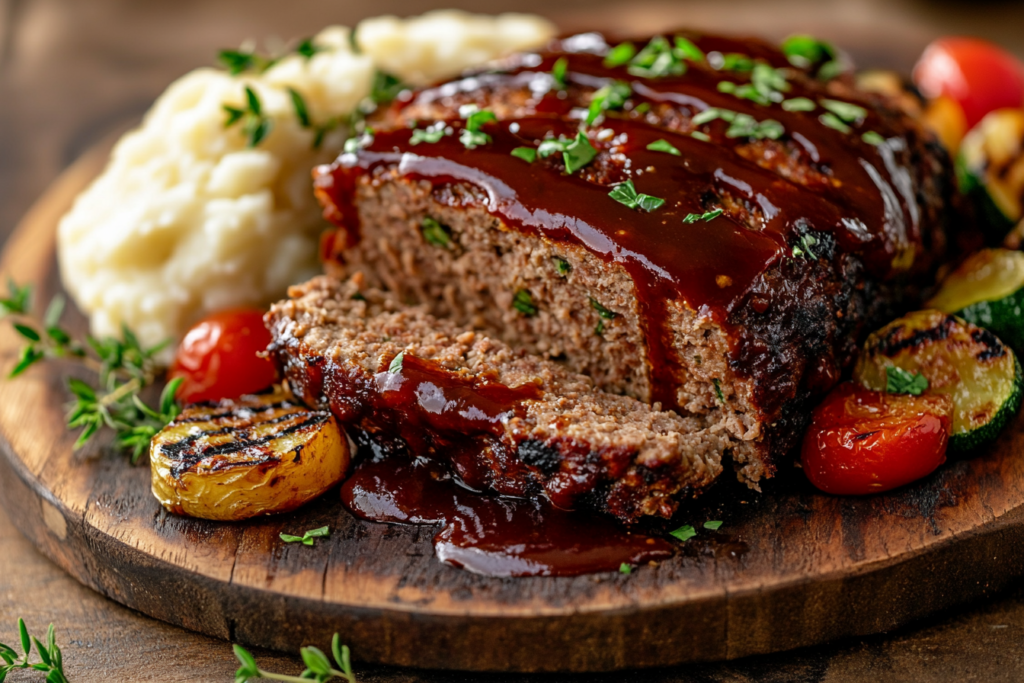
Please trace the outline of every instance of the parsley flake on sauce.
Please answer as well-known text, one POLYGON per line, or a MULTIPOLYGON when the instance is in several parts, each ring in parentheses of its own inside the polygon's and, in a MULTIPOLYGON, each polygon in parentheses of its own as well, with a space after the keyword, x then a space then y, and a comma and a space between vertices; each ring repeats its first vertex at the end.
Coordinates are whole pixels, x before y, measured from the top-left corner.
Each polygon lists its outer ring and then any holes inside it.
POLYGON ((888 366, 886 369, 886 392, 896 394, 908 394, 916 396, 922 394, 929 386, 929 381, 924 375, 917 373, 913 373, 896 366, 888 366))
POLYGON ((696 536, 697 534, 696 530, 690 525, 685 525, 671 532, 670 535, 681 541, 686 541, 696 536))
POLYGON ((568 60, 564 57, 562 57, 557 60, 553 66, 551 74, 557 89, 562 90, 566 89, 568 83, 566 79, 567 72, 568 60))
POLYGON ((403 367, 404 355, 404 351, 399 352, 391 362, 389 366, 388 372, 391 374, 398 374, 402 372, 403 367))
POLYGON ((609 110, 620 110, 632 93, 630 85, 622 81, 614 81, 595 91, 588 109, 588 115, 586 119, 586 125, 590 127, 602 113, 609 110))
POLYGON ((597 156, 597 151, 590 143, 588 138, 580 131, 574 140, 565 146, 563 152, 563 159, 565 164, 566 172, 571 175, 576 171, 590 163, 597 156))
POLYGON ((719 520, 714 520, 712 521, 706 521, 703 526, 706 529, 714 531, 719 529, 722 526, 723 522, 719 520))
POLYGON ((674 146, 666 140, 660 139, 645 146, 647 150, 667 153, 676 156, 681 156, 681 152, 674 146))
POLYGON ((716 209, 699 214, 694 213, 690 213, 682 219, 683 223, 692 224, 701 221, 709 221, 723 214, 724 210, 720 208, 716 209))
POLYGON ((536 159, 538 155, 538 150, 534 148, 522 146, 513 149, 510 153, 513 156, 523 160, 529 163, 533 163, 536 159))
POLYGON ((631 179, 615 186, 609 195, 614 200, 632 209, 639 208, 650 213, 665 204, 665 200, 660 198, 655 197, 637 192, 631 179))
POLYGON ((460 106, 459 115, 466 120, 465 126, 460 133, 460 141, 468 150, 491 142, 491 137, 480 129, 484 124, 497 121, 496 115, 488 110, 481 110, 474 104, 460 106))

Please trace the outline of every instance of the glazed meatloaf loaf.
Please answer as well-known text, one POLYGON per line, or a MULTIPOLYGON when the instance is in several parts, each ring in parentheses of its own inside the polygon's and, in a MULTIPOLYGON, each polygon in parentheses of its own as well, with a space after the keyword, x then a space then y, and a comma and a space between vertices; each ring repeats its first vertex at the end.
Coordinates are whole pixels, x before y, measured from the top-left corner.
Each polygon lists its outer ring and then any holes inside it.
POLYGON ((633 398, 598 391, 590 378, 570 372, 561 364, 513 350, 506 344, 427 313, 426 306, 403 307, 389 294, 361 286, 364 280, 360 274, 345 283, 321 277, 289 291, 292 299, 276 304, 266 318, 273 337, 272 353, 279 360, 292 389, 309 404, 329 408, 353 436, 382 455, 431 457, 446 463, 469 486, 519 497, 535 497, 542 493, 561 508, 587 507, 604 510, 629 523, 645 515, 671 516, 680 497, 701 491, 721 473, 721 455, 730 441, 724 431, 705 428, 702 420, 654 408, 633 398))
POLYGON ((799 440, 811 404, 838 381, 864 335, 885 318, 916 302, 919 288, 948 251, 952 176, 947 155, 915 121, 880 95, 859 91, 834 50, 805 41, 786 52, 765 42, 682 31, 648 40, 616 43, 594 33, 566 37, 542 52, 518 54, 488 69, 431 88, 403 93, 333 164, 315 169, 315 191, 337 229, 322 242, 327 271, 340 275, 362 272, 370 285, 391 291, 404 303, 425 304, 432 315, 475 329, 591 378, 599 389, 653 403, 726 437, 723 449, 743 480, 754 487, 799 440))

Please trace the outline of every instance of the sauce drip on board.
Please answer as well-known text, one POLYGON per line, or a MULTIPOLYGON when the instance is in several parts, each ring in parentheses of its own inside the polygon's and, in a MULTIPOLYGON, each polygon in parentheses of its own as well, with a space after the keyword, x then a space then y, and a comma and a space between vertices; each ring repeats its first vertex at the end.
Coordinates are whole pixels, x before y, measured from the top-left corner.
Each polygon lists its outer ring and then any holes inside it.
POLYGON ((440 560, 470 571, 491 576, 566 576, 602 572, 617 572, 622 564, 639 565, 673 556, 673 546, 666 541, 626 530, 609 517, 559 510, 545 500, 512 499, 479 494, 457 484, 433 462, 388 458, 383 460, 363 462, 341 488, 342 501, 348 509, 361 518, 378 522, 442 525, 434 537, 435 552, 440 560))
MULTIPOLYGON (((683 33, 709 57, 686 62, 685 74, 656 77, 638 77, 624 65, 605 65, 609 47, 599 34, 570 37, 546 52, 518 55, 494 70, 424 90, 393 106, 396 113, 467 93, 480 98, 482 107, 516 92, 529 94, 517 106, 515 116, 482 125, 490 141, 468 149, 459 139, 464 120, 445 120, 451 131, 434 142, 415 142, 409 127, 377 131, 368 145, 317 171, 317 189, 329 218, 344 227, 346 244, 358 239, 360 226, 353 198, 357 178, 387 167, 412 180, 426 180, 436 187, 465 183, 482 191, 486 209, 512 228, 558 242, 571 242, 625 268, 636 284, 654 377, 673 361, 665 302, 675 299, 724 325, 767 270, 793 255, 800 239, 815 232, 833 235, 841 253, 857 254, 875 277, 886 278, 911 269, 923 242, 910 172, 904 165, 907 146, 899 114, 882 112, 850 87, 837 92, 808 72, 791 66, 782 52, 764 42, 683 33), (778 100, 802 102, 803 108, 783 107, 781 101, 762 103, 735 95, 736 88, 753 85, 753 69, 713 68, 710 55, 739 54, 785 72, 778 100), (544 139, 573 138, 581 128, 599 155, 590 165, 567 175, 559 154, 527 162, 510 154, 517 147, 537 148, 544 139), (591 127, 582 124, 595 91, 616 81, 628 84, 631 93, 622 109, 606 111, 591 127), (734 133, 732 123, 720 117, 694 125, 694 115, 723 110, 761 124, 769 120, 782 129, 776 140, 734 133), (629 207, 608 197, 612 187, 629 179, 640 193, 667 200, 653 212, 629 207), (550 72, 564 59, 566 90, 558 86, 550 72), (862 113, 844 123, 832 110, 843 106, 862 113), (717 207, 726 211, 707 220, 683 221, 717 207), (666 141, 679 155, 647 148, 658 141, 666 141), (861 137, 872 132, 874 143, 861 137)), ((673 391, 655 382, 653 399, 678 408, 673 391)))

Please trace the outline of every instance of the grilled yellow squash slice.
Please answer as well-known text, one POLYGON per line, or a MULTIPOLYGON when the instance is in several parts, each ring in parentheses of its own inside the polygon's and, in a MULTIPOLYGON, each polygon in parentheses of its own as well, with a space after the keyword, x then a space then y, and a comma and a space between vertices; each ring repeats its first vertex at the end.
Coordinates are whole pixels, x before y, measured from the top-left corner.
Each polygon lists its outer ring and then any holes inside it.
POLYGON ((178 416, 151 441, 152 492, 165 508, 174 513, 212 520, 238 520, 292 510, 321 494, 342 480, 349 466, 351 452, 347 438, 330 412, 308 409, 287 390, 279 386, 265 393, 244 396, 238 399, 187 405, 178 416))

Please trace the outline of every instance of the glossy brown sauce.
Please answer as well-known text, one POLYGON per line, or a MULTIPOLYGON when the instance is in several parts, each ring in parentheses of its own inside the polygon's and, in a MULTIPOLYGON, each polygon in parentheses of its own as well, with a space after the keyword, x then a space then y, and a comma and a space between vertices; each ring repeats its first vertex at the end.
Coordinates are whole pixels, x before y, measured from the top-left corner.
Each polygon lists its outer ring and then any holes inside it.
POLYGON ((360 518, 378 522, 441 525, 433 539, 436 556, 444 562, 477 573, 492 576, 566 576, 603 572, 618 572, 623 564, 635 566, 673 556, 673 546, 666 541, 626 530, 609 517, 592 514, 559 510, 545 500, 514 499, 476 493, 456 483, 436 463, 388 458, 362 463, 342 486, 341 497, 346 507, 360 518))
MULTIPOLYGON (((720 82, 749 83, 750 72, 715 70, 706 62, 688 62, 685 75, 643 79, 629 74, 625 66, 607 67, 602 63, 607 47, 596 33, 585 41, 569 38, 548 52, 518 56, 501 71, 479 74, 419 92, 395 109, 439 101, 459 92, 498 91, 515 87, 529 89, 528 115, 484 125, 491 142, 468 150, 459 140, 460 119, 448 120, 455 132, 434 143, 412 144, 410 128, 378 131, 367 148, 340 157, 332 166, 318 169, 317 185, 328 217, 346 228, 346 239, 359 239, 359 221, 353 202, 357 177, 394 167, 406 178, 427 180, 436 187, 467 183, 483 193, 486 209, 513 228, 557 242, 571 242, 625 268, 636 283, 654 377, 672 360, 671 331, 664 328, 666 300, 679 300, 723 324, 766 270, 791 255, 795 241, 809 230, 833 234, 842 252, 858 254, 873 275, 884 278, 909 268, 922 241, 910 175, 897 161, 907 144, 893 124, 856 95, 833 96, 824 83, 789 65, 781 51, 761 41, 686 34, 706 53, 740 53, 787 69, 787 99, 807 98, 818 103, 813 111, 786 111, 777 103, 764 105, 717 90, 720 82), (590 97, 568 97, 554 86, 550 71, 562 57, 568 62, 566 79, 573 88, 598 88, 616 79, 631 84, 630 109, 609 112, 587 131, 590 142, 603 155, 588 169, 566 176, 558 155, 528 163, 510 154, 515 147, 535 147, 545 138, 576 135, 590 97), (712 106, 780 123, 785 129, 774 154, 789 154, 822 178, 798 184, 750 159, 750 140, 725 136, 729 124, 719 119, 694 128, 688 120, 674 133, 636 107, 667 102, 687 118, 712 106), (824 97, 862 105, 868 114, 847 133, 822 124, 824 97), (626 207, 607 196, 613 184, 632 179, 638 192, 668 200, 653 213, 626 207), (741 216, 729 211, 711 220, 685 224, 682 218, 721 206, 723 197, 747 207, 741 216), (666 140, 681 152, 678 156, 645 149, 656 140, 666 140), (860 138, 868 130, 887 140, 877 147, 860 138), (711 138, 706 142, 688 135, 695 128, 711 138)), ((675 407, 674 392, 663 387, 652 399, 675 407)))

